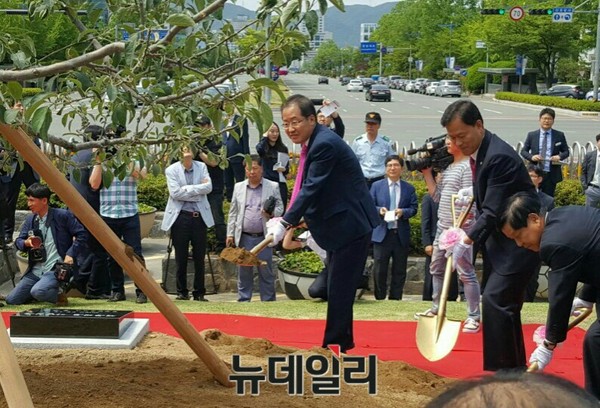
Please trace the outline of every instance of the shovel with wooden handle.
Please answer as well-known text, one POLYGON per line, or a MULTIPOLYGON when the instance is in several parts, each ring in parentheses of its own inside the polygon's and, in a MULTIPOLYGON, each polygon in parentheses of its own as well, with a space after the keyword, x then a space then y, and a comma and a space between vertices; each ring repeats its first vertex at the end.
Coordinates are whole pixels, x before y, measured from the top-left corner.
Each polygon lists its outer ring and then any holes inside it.
MULTIPOLYGON (((457 340, 460 331, 461 321, 446 318, 446 304, 453 270, 452 265, 452 254, 447 260, 442 289, 440 297, 437 315, 431 316, 420 316, 417 324, 416 337, 416 341, 418 349, 423 356, 430 361, 436 361, 442 359, 451 352, 457 340)), ((455 227, 461 227, 466 219, 473 204, 473 198, 471 198, 467 206, 462 212, 458 221, 456 220, 454 202, 458 195, 453 195, 451 199, 451 209, 455 227)))
MULTIPOLYGON (((585 320, 592 312, 593 308, 583 308, 578 310, 582 311, 579 315, 569 322, 567 331, 568 331, 575 327, 585 320)), ((534 361, 527 369, 527 372, 535 372, 539 370, 538 362, 534 361)))
POLYGON ((264 240, 259 243, 249 251, 243 248, 237 248, 229 247, 222 250, 220 256, 221 259, 234 263, 241 266, 259 266, 265 263, 256 256, 273 241, 273 235, 269 233, 264 240))

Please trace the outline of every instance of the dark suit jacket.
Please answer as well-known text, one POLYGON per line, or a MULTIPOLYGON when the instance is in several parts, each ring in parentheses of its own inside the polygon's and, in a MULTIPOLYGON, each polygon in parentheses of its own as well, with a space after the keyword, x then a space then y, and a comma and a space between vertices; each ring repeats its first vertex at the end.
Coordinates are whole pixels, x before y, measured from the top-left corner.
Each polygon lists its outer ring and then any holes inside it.
POLYGON ((554 207, 554 198, 540 190, 538 192, 538 196, 540 199, 542 206, 542 207, 546 209, 546 211, 551 211, 554 207))
POLYGON ((336 133, 321 125, 317 124, 308 142, 308 150, 303 175, 302 187, 297 197, 283 218, 292 225, 297 225, 303 216, 317 244, 327 251, 336 250, 361 237, 372 232, 373 228, 379 224, 380 218, 365 183, 361 167, 353 151, 336 133))
POLYGON ((423 246, 425 247, 433 244, 437 230, 438 212, 438 205, 428 193, 423 196, 421 207, 421 241, 423 246))
POLYGON ((546 338, 552 342, 562 342, 566 336, 572 302, 575 295, 577 283, 582 282, 600 289, 600 273, 597 268, 600 263, 600 210, 595 208, 582 206, 567 206, 555 209, 547 215, 545 228, 541 238, 540 251, 541 259, 552 269, 548 276, 548 293, 549 307, 546 331, 546 338))
MULTIPOLYGON (((569 157, 569 150, 564 133, 553 128, 551 131, 551 140, 552 146, 551 155, 559 155, 561 161, 569 157)), ((528 133, 527 137, 521 152, 521 156, 531 162, 533 156, 540 153, 539 149, 540 137, 540 129, 528 133)), ((550 164, 550 180, 554 185, 563 179, 560 165, 554 165, 550 164)))
POLYGON ((486 245, 488 256, 496 272, 501 275, 508 275, 522 272, 524 268, 529 267, 528 261, 536 263, 540 261, 535 253, 518 247, 515 242, 505 237, 499 229, 499 219, 504 210, 507 199, 516 192, 525 191, 536 192, 523 161, 511 146, 494 134, 486 130, 484 137, 478 151, 475 170, 474 194, 478 211, 478 216, 475 222, 468 232, 468 236, 475 241, 481 243, 487 240, 486 245))
POLYGON ((250 154, 249 141, 249 133, 247 120, 242 120, 239 115, 234 115, 233 122, 234 120, 235 125, 232 131, 223 133, 223 143, 226 147, 227 151, 227 156, 231 163, 240 163, 244 160, 242 156, 231 157, 241 153, 244 155, 250 154), (241 128, 240 125, 240 120, 241 122, 241 128))
MULTIPOLYGON (((402 217, 397 220, 397 232, 400 242, 403 247, 409 247, 410 243, 410 227, 408 219, 416 215, 418 208, 418 202, 414 186, 400 179, 400 199, 398 205, 403 211, 402 217)), ((391 203, 388 182, 387 178, 379 181, 372 184, 370 192, 378 212, 383 207, 389 210, 391 203)), ((372 237, 372 242, 377 243, 382 243, 387 233, 387 223, 380 215, 380 221, 378 226, 374 229, 372 237)))
POLYGON ((593 179, 596 169, 596 165, 598 150, 593 150, 593 151, 586 153, 582 165, 582 173, 580 179, 584 193, 593 179))
MULTIPOLYGON (((70 211, 64 209, 54 208, 49 208, 47 219, 51 229, 53 238, 58 254, 63 258, 68 255, 75 259, 85 248, 88 235, 84 228, 70 211)), ((24 222, 19 235, 15 242, 16 247, 21 251, 27 251, 29 247, 25 247, 24 241, 28 240, 28 231, 33 230, 33 222, 34 214, 29 214, 24 222)), ((33 267, 33 263, 29 263, 27 273, 33 267)), ((38 221, 40 217, 36 217, 38 221)))

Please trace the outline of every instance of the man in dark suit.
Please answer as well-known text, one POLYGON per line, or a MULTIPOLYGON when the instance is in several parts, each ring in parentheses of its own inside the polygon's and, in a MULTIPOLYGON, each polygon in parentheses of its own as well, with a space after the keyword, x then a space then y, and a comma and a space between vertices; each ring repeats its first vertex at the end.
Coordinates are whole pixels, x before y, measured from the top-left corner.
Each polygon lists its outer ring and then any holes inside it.
POLYGON ((240 115, 234 114, 228 123, 226 128, 231 130, 223 131, 223 144, 226 148, 229 165, 224 171, 224 176, 225 192, 227 200, 231 201, 235 184, 244 180, 245 176, 244 159, 243 155, 250 155, 249 142, 249 133, 247 120, 243 119, 240 115))
POLYGON ((431 257, 433 249, 433 244, 437 229, 437 222, 438 204, 434 202, 431 196, 428 193, 423 196, 421 206, 421 240, 426 256, 424 271, 424 279, 422 300, 427 301, 432 301, 432 280, 430 270, 431 257))
POLYGON ((563 180, 560 161, 566 159, 569 155, 569 150, 564 133, 552 128, 555 118, 555 111, 550 108, 543 108, 539 115, 540 129, 528 133, 527 137, 521 152, 521 156, 531 162, 538 164, 544 172, 544 179, 541 186, 541 190, 547 194, 553 197, 555 192, 556 184, 563 180))
MULTIPOLYGON (((551 211, 554 207, 554 198, 546 194, 540 190, 540 186, 543 181, 543 172, 537 165, 531 164, 528 167, 528 172, 535 187, 542 206, 547 211, 551 211)), ((525 301, 528 302, 534 302, 538 287, 538 282, 539 274, 542 264, 541 260, 540 260, 526 288, 525 301)))
POLYGON ((373 274, 376 300, 385 300, 388 290, 388 272, 390 256, 393 260, 389 296, 389 300, 401 300, 406 277, 407 262, 410 245, 410 226, 408 220, 416 214, 418 209, 418 202, 414 186, 400 179, 404 163, 403 159, 396 155, 390 155, 385 160, 386 178, 375 182, 371 187, 370 192, 381 218, 381 222, 374 230, 372 235, 374 266, 373 274))
MULTIPOLYGON (((553 270, 548 276, 548 314, 544 341, 535 349, 530 358, 530 363, 537 362, 539 369, 543 369, 551 360, 556 345, 566 339, 573 302, 578 282, 586 283, 585 289, 600 289, 600 274, 598 268, 600 261, 600 209, 580 206, 569 206, 557 208, 546 214, 537 195, 531 192, 514 194, 508 201, 506 210, 501 219, 502 231, 508 238, 515 240, 517 245, 540 253, 541 259, 553 270)), ((600 322, 597 317, 595 322, 588 328, 583 345, 583 361, 585 377, 585 389, 600 400, 600 322)), ((600 299, 596 290, 596 307, 600 307, 600 299)))
POLYGON ((315 107, 309 99, 302 95, 293 95, 286 100, 281 109, 284 130, 292 142, 307 146, 302 176, 300 191, 281 221, 271 226, 267 232, 274 235, 273 246, 282 240, 287 227, 298 225, 303 217, 317 244, 327 252, 328 266, 328 311, 323 346, 338 345, 343 353, 354 347, 353 332, 353 306, 356 289, 359 285, 366 261, 372 231, 381 221, 367 189, 358 159, 350 147, 333 131, 317 123, 315 107))
POLYGON ((597 208, 600 207, 600 166, 597 164, 600 159, 600 133, 596 137, 596 141, 597 149, 590 152, 586 153, 582 166, 581 182, 584 193, 586 197, 586 206, 597 208))
MULTIPOLYGON (((520 248, 500 232, 498 221, 505 208, 507 199, 515 193, 521 191, 536 192, 522 160, 510 145, 484 128, 483 119, 479 110, 474 103, 469 100, 462 99, 448 106, 441 118, 441 123, 446 129, 449 137, 464 154, 470 156, 471 166, 474 174, 473 193, 478 211, 478 217, 465 238, 457 243, 453 249, 453 255, 457 259, 469 254, 468 250, 473 242, 484 243, 491 268, 486 287, 482 299, 484 370, 494 371, 514 368, 525 369, 525 350, 520 315, 525 293, 525 288, 539 260, 536 253, 520 248)), ((460 190, 459 195, 465 194, 460 190)))

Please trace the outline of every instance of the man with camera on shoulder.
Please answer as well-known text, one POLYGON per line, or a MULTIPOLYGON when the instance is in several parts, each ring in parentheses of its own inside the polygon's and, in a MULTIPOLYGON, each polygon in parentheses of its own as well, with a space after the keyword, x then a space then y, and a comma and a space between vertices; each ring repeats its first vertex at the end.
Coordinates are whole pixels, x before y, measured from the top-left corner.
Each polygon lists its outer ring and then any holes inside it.
POLYGON ((15 244, 19 251, 27 252, 29 265, 27 270, 19 282, 6 298, 7 304, 24 304, 35 300, 45 302, 66 304, 66 298, 63 293, 59 294, 59 281, 55 274, 71 268, 78 253, 85 244, 87 237, 86 231, 72 213, 67 210, 49 207, 51 192, 48 187, 39 183, 35 183, 26 189, 27 204, 32 212, 25 220, 15 244))

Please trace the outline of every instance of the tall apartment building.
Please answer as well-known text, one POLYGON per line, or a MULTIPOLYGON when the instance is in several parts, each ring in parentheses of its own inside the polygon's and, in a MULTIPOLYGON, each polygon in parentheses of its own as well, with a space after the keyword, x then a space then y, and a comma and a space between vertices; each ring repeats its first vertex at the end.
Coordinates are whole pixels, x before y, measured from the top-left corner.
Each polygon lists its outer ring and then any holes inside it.
POLYGON ((358 42, 366 42, 370 41, 370 37, 372 33, 376 30, 377 26, 378 26, 377 23, 362 23, 360 26, 360 41, 358 42))

